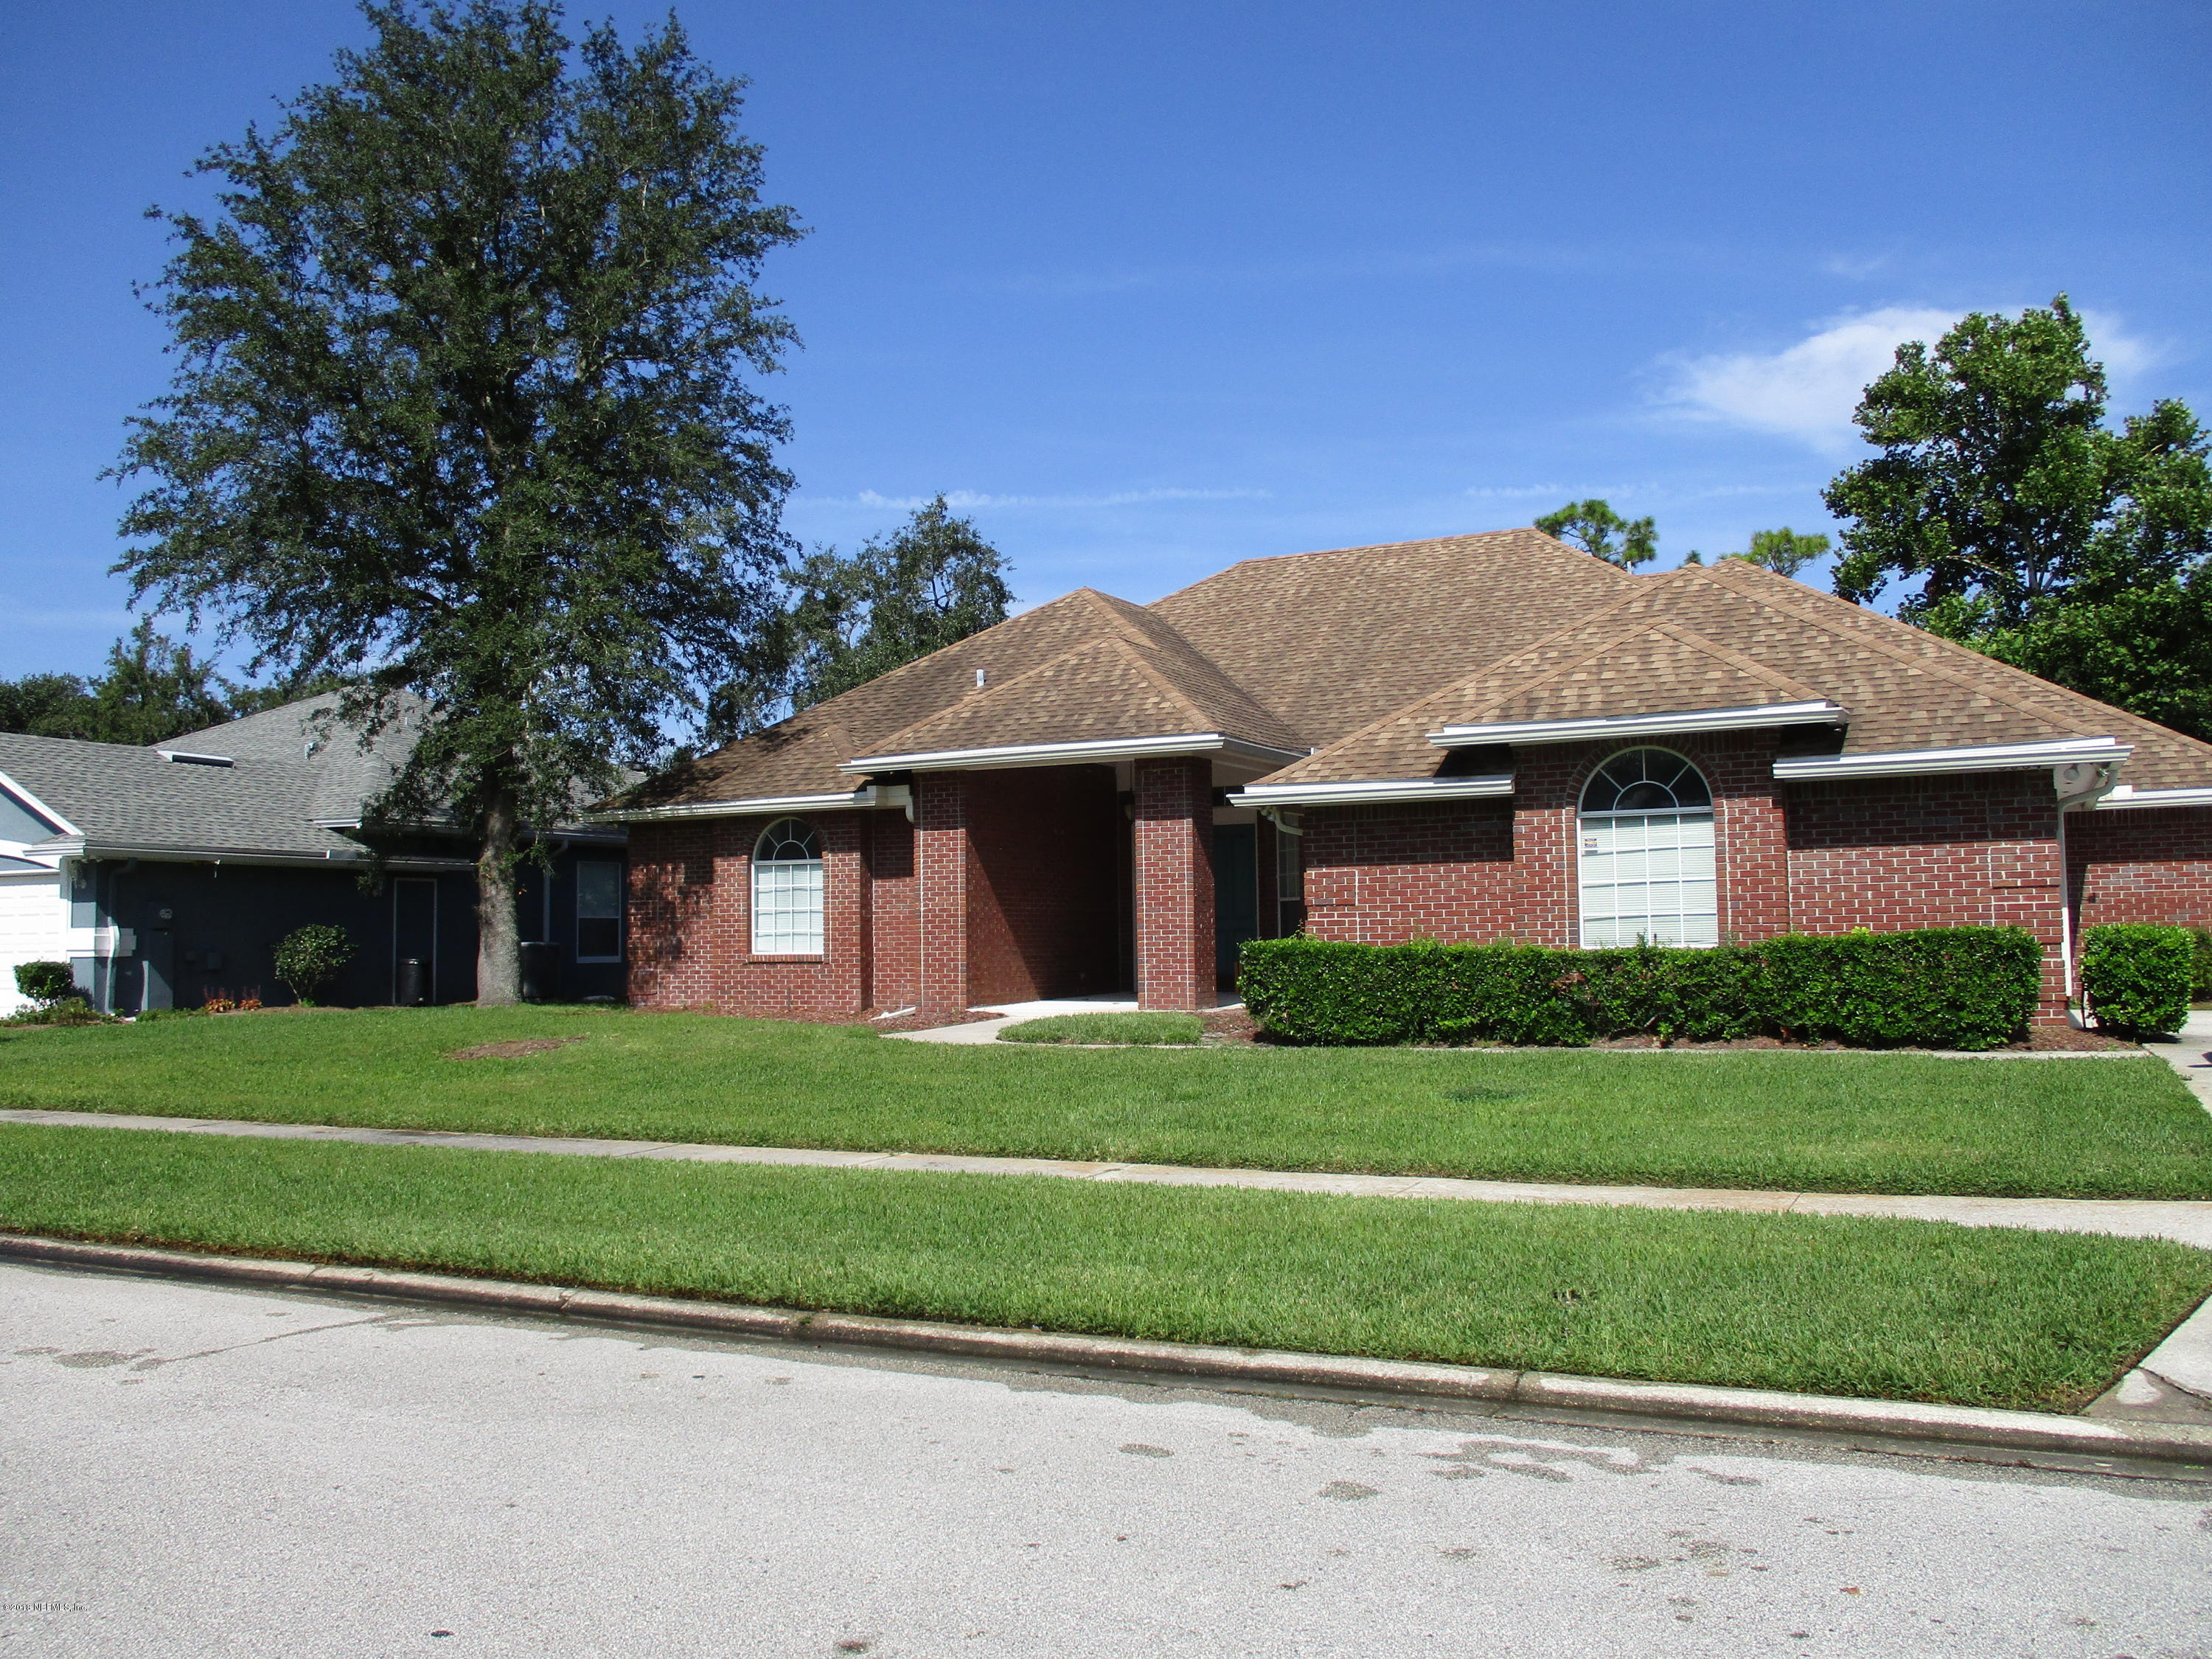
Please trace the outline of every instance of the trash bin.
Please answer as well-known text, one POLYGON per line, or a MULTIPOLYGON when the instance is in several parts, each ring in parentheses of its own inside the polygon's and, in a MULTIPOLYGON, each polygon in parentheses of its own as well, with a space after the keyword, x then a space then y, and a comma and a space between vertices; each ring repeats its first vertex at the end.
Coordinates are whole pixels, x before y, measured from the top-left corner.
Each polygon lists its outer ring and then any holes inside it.
POLYGON ((398 963, 394 1000, 398 1006, 407 1007, 422 1006, 427 1002, 428 975, 425 963, 421 958, 404 958, 398 963))
POLYGON ((538 1003, 552 1001, 557 994, 557 966, 553 945, 548 942, 524 942, 519 945, 520 961, 520 996, 525 1002, 538 1003))

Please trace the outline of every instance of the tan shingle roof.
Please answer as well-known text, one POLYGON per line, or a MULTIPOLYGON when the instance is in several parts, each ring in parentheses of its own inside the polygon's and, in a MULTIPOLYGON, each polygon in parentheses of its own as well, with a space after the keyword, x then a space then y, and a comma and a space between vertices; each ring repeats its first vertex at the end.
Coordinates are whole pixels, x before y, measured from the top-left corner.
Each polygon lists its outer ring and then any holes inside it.
POLYGON ((1662 712, 1830 699, 1850 711, 1846 754, 2111 735, 2136 745, 2124 777, 2139 789, 2212 784, 2212 747, 2072 693, 1930 635, 1738 560, 1637 578, 1529 529, 1247 561, 1144 608, 1083 588, 648 781, 622 803, 650 805, 848 791, 855 781, 837 766, 860 756, 1212 731, 1287 750, 1326 745, 1269 781, 1329 781, 1432 776, 1446 757, 1425 735, 1443 725, 1662 712))
POLYGON ((1641 580, 1530 528, 1247 561, 1159 600, 1150 608, 1313 745, 1329 744, 1417 697, 1462 678, 1636 589, 1641 580))
POLYGON ((1434 776, 1447 755, 1426 739, 1438 726, 1521 718, 1565 718, 1573 699, 1587 699, 1587 714, 1671 712, 1820 696, 1850 711, 1844 754, 2008 744, 2110 734, 2137 746, 2124 775, 2140 789, 2212 781, 2212 748, 1899 623, 1738 560, 1638 580, 1638 590, 1515 658, 1392 714, 1267 780, 1277 783, 1434 776), (1750 684, 1753 667, 1793 694, 1764 699, 1724 692, 1686 697, 1652 675, 1659 638, 1687 635, 1733 660, 1750 684), (1632 647, 1618 672, 1606 665, 1608 653, 1624 642, 1632 647), (1583 664, 1580 678, 1560 679, 1563 667, 1583 664))

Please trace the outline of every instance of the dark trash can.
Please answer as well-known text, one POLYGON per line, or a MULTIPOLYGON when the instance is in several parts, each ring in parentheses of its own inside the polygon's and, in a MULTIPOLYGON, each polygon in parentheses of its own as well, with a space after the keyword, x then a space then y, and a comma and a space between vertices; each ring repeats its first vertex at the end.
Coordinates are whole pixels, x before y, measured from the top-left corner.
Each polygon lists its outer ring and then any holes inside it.
POLYGON ((428 995, 428 975, 425 963, 421 958, 403 958, 398 963, 395 993, 395 1004, 404 1007, 421 1006, 426 1005, 428 995))
POLYGON ((554 1000, 557 994, 557 966, 554 947, 550 942, 524 942, 519 945, 520 996, 525 1002, 539 1003, 554 1000))

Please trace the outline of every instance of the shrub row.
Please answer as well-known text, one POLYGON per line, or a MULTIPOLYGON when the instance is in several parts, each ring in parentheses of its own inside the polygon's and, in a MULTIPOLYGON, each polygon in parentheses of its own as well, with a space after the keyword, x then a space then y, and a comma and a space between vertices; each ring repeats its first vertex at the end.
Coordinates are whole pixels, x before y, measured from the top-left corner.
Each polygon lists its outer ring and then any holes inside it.
POLYGON ((1585 951, 1515 945, 1373 946, 1297 939, 1253 941, 1243 946, 1239 986, 1254 1019, 1279 1041, 1334 1045, 1473 1042, 1571 1045, 1644 1033, 1667 1040, 1712 1041, 1764 1036, 1874 1047, 1990 1048, 2021 1036, 2038 1003, 2044 950, 2026 929, 1967 927, 1828 936, 1790 935, 1752 944, 1698 949, 1651 946, 1585 951))
POLYGON ((2186 1018, 2197 976, 2197 936, 2189 927, 2147 924, 2110 924, 2087 928, 2083 936, 2080 967, 2085 1005, 2100 1026, 2133 1033, 2175 1031, 2186 1018))

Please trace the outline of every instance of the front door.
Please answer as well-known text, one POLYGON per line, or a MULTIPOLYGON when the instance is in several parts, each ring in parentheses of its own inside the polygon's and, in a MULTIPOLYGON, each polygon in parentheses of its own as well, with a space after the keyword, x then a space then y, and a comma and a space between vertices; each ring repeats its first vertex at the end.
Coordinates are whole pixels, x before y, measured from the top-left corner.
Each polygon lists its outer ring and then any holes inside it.
POLYGON ((1256 830, 1253 824, 1224 824, 1213 828, 1213 861, 1216 918, 1218 984, 1224 989, 1234 987, 1242 943, 1259 936, 1256 830))

